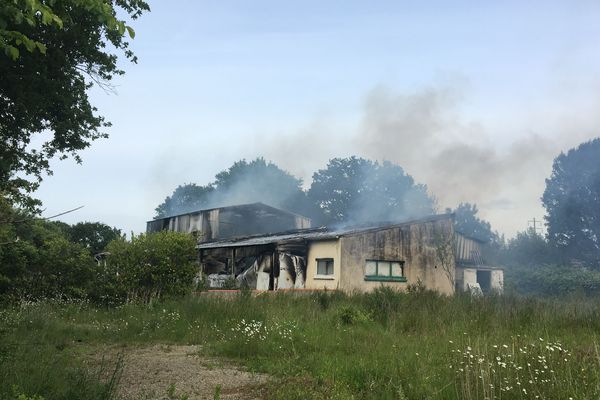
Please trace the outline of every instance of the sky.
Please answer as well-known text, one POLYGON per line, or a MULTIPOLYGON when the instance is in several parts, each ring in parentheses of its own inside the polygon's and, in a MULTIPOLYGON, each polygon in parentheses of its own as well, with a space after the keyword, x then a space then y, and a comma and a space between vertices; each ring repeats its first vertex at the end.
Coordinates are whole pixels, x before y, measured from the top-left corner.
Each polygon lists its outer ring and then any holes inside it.
POLYGON ((600 23, 600 3, 593 1, 414 2, 400 1, 252 1, 154 1, 149 1, 152 11, 131 23, 137 34, 131 45, 139 60, 138 64, 122 63, 126 75, 116 78, 114 94, 92 88, 89 99, 114 126, 106 130, 111 138, 97 141, 81 153, 83 164, 68 160, 52 162, 53 175, 46 178, 37 193, 48 216, 82 205, 82 209, 59 218, 65 222, 100 221, 128 232, 143 232, 155 209, 180 183, 206 184, 237 160, 264 157, 310 184, 312 173, 325 166, 330 158, 354 155, 398 163, 418 182, 426 184, 440 211, 464 201, 478 204, 481 217, 491 222, 493 228, 509 237, 527 228, 529 219, 543 219, 544 211, 540 199, 556 155, 600 135, 600 23))

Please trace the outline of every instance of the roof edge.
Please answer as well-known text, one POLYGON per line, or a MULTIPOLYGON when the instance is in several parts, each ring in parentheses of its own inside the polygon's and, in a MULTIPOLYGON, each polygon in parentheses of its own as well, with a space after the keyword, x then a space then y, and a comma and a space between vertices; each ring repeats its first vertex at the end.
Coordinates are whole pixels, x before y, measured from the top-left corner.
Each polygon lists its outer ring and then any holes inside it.
MULTIPOLYGON (((265 234, 229 238, 200 243, 195 247, 198 249, 211 249, 222 247, 235 247, 239 241, 239 247, 251 246, 254 244, 244 244, 244 241, 261 238, 267 239, 272 237, 273 241, 268 243, 277 243, 279 237, 283 236, 296 234, 300 235, 320 232, 324 235, 317 237, 304 238, 307 240, 312 241, 332 240, 330 239, 385 229, 390 229, 405 226, 433 222, 445 219, 449 219, 453 220, 455 214, 452 213, 438 214, 407 221, 391 223, 382 225, 359 228, 348 227, 344 230, 336 230, 325 227, 301 229, 265 234)), ((301 235, 296 239, 303 239, 301 235)))
POLYGON ((205 208, 195 210, 183 213, 175 214, 165 217, 158 218, 146 221, 146 223, 149 223, 182 216, 186 215, 193 214, 221 209, 235 208, 237 207, 260 206, 265 207, 274 210, 296 216, 308 219, 312 222, 311 218, 298 214, 287 210, 275 207, 262 202, 254 202, 252 203, 247 203, 231 205, 223 206, 219 207, 205 208))

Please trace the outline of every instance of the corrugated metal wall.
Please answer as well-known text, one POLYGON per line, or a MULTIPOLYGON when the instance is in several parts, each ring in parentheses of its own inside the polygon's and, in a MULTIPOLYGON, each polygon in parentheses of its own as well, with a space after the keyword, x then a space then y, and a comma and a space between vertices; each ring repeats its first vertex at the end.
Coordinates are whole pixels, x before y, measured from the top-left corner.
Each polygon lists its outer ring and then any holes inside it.
POLYGON ((483 260, 481 248, 481 243, 457 233, 455 236, 456 238, 456 261, 459 262, 477 264, 483 264, 483 260))

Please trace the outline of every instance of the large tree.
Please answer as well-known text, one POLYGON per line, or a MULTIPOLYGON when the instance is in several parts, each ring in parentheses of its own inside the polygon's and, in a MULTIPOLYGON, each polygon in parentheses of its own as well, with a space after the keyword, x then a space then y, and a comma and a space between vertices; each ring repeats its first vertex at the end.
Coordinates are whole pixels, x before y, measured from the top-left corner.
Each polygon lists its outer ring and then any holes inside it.
POLYGON ((298 206, 298 197, 303 197, 302 180, 295 177, 272 162, 268 162, 261 157, 251 161, 242 160, 234 163, 230 168, 217 174, 213 184, 215 188, 215 199, 220 204, 232 204, 259 201, 267 203, 274 206, 297 210, 298 206))
POLYGON ((546 180, 546 187, 542 199, 546 211, 547 233, 549 242, 560 249, 562 254, 568 258, 581 261, 591 266, 600 267, 600 138, 596 138, 557 156, 554 161, 551 177, 546 180))
POLYGON ((499 234, 497 231, 493 231, 490 223, 478 216, 479 210, 475 204, 467 203, 460 203, 454 210, 446 209, 446 212, 450 212, 454 213, 455 219, 455 230, 460 233, 483 242, 484 244, 482 247, 484 259, 488 262, 495 263, 503 263, 511 257, 506 253, 506 245, 504 236, 499 234))
POLYGON ((62 159, 71 156, 80 163, 78 152, 90 145, 92 141, 106 136, 102 129, 109 125, 88 100, 88 90, 95 83, 107 89, 112 78, 123 73, 117 64, 119 51, 133 62, 137 60, 130 50, 126 35, 133 38, 134 32, 122 18, 127 17, 134 19, 149 8, 144 0, 65 0, 59 1, 37 0, 5 0, 0 3, 0 195, 17 204, 33 209, 40 203, 31 198, 31 193, 36 189, 45 173, 51 174, 49 160, 56 156, 62 159))
POLYGON ((326 168, 318 171, 313 176, 313 181, 308 193, 309 199, 323 211, 326 223, 352 222, 393 221, 417 217, 434 213, 434 201, 427 193, 426 185, 416 184, 411 176, 405 173, 401 167, 388 162, 379 163, 356 157, 336 158, 330 160, 326 168))
POLYGON ((204 208, 255 202, 263 202, 270 205, 308 216, 313 218, 316 208, 311 206, 302 187, 302 181, 276 165, 261 158, 249 161, 243 160, 235 162, 231 167, 218 173, 215 177, 215 181, 203 186, 192 184, 181 185, 156 208, 156 218, 187 212, 204 208))
POLYGON ((455 228, 458 232, 487 243, 493 241, 498 235, 492 231, 491 224, 487 221, 480 219, 477 215, 479 211, 475 204, 465 203, 460 203, 458 207, 453 210, 447 208, 447 212, 453 212, 455 215, 455 228))
POLYGON ((166 197, 164 201, 156 207, 156 218, 161 218, 193 211, 209 207, 211 199, 210 196, 214 191, 214 187, 212 185, 200 186, 193 183, 178 185, 171 195, 166 197))
POLYGON ((92 255, 94 255, 104 251, 109 242, 123 237, 123 234, 120 229, 108 225, 100 222, 79 222, 69 228, 67 237, 73 242, 81 245, 90 251, 92 255))
POLYGON ((531 267, 536 267, 551 264, 556 262, 556 255, 554 249, 542 235, 530 228, 526 231, 517 233, 515 237, 510 239, 506 247, 501 255, 503 263, 506 265, 518 267, 520 266, 531 267))

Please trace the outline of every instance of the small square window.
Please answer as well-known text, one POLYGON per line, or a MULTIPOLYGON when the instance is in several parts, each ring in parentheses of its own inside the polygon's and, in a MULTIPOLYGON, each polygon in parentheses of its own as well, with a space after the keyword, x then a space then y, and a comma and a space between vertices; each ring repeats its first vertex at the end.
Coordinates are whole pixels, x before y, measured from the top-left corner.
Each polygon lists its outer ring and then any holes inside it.
POLYGON ((333 259, 317 259, 317 275, 333 275, 333 268, 334 266, 333 259))

